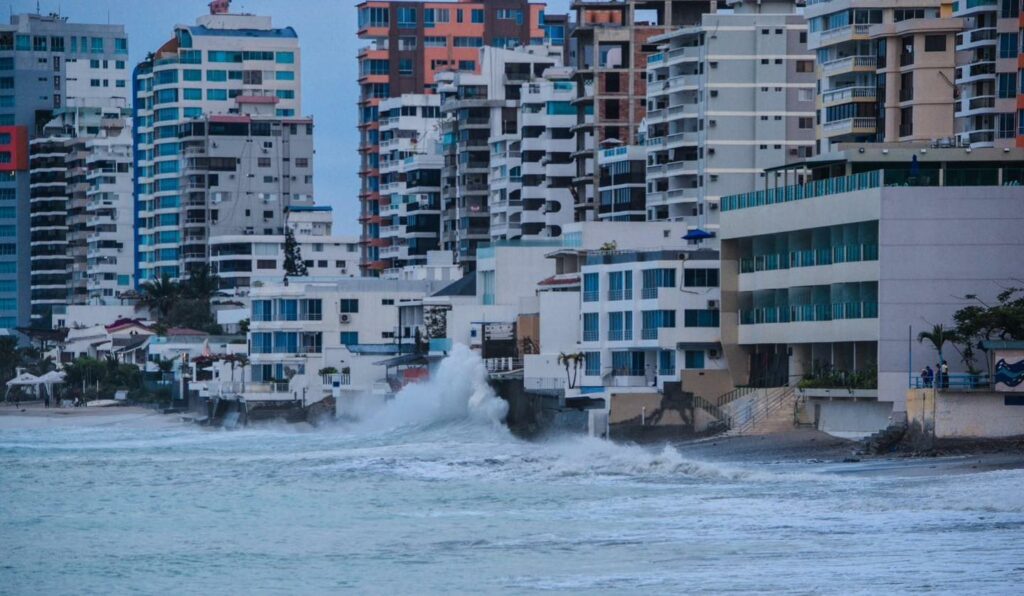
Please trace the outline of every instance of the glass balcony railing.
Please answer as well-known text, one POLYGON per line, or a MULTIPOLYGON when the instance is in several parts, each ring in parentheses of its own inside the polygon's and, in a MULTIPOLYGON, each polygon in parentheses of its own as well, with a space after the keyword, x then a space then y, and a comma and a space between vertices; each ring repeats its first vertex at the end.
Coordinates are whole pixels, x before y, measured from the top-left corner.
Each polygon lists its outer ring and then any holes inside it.
POLYGON ((878 244, 842 244, 829 247, 792 251, 788 253, 774 253, 747 257, 740 259, 740 273, 752 273, 762 271, 771 271, 805 267, 829 265, 847 262, 874 261, 878 259, 878 244))
POLYGON ((878 306, 876 301, 850 301, 846 302, 809 304, 761 307, 740 310, 740 325, 832 321, 837 320, 874 319, 878 318, 878 306))

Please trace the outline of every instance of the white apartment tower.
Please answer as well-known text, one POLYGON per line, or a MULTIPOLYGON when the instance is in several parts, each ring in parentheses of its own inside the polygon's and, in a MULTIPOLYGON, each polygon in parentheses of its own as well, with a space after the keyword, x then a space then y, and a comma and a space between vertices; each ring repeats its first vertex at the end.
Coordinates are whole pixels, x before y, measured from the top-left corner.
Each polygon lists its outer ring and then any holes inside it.
POLYGON ((653 38, 663 51, 648 58, 646 137, 647 171, 646 207, 648 220, 685 221, 693 234, 717 234, 720 197, 762 187, 765 169, 800 160, 813 154, 815 129, 815 89, 814 56, 806 50, 807 25, 791 0, 754 3, 732 2, 733 11, 703 14, 701 24, 653 38))
MULTIPOLYGON (((193 263, 205 263, 209 253, 206 243, 211 222, 229 228, 228 217, 239 216, 236 227, 253 229, 252 233, 283 230, 284 212, 294 199, 301 204, 311 204, 311 171, 295 162, 300 157, 311 158, 311 137, 308 157, 285 147, 289 135, 310 135, 311 122, 301 116, 300 56, 297 35, 291 27, 274 28, 269 17, 226 13, 226 3, 213 3, 210 15, 201 16, 193 26, 175 26, 174 37, 138 65, 135 72, 135 121, 136 181, 140 283, 165 275, 178 279, 193 263), (245 146, 225 156, 205 155, 193 145, 187 155, 181 134, 209 137, 230 129, 230 135, 245 146), (228 187, 217 192, 232 193, 226 206, 216 207, 217 196, 207 190, 212 182, 228 187), (188 124, 204 117, 207 130, 200 132, 188 124), (297 172, 293 173, 284 174, 286 159, 297 172), (228 160, 236 160, 237 168, 229 168, 228 160)), ((220 148, 220 140, 209 138, 207 149, 220 148)))
POLYGON ((439 249, 440 233, 441 171, 443 163, 440 139, 440 96, 424 94, 405 94, 397 97, 382 100, 379 106, 379 161, 381 202, 367 203, 371 210, 365 220, 372 237, 367 242, 379 249, 379 259, 387 264, 381 277, 398 278, 403 267, 427 264, 427 252, 439 249))

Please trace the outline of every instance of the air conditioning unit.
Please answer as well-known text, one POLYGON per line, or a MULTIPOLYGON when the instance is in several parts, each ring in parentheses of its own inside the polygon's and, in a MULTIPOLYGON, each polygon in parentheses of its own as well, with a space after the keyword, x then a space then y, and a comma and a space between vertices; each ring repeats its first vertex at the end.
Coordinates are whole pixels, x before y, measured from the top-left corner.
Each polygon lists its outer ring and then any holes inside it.
POLYGON ((708 351, 708 355, 710 359, 718 359, 719 357, 719 353, 718 349, 709 349, 708 351))
POLYGON ((718 203, 709 203, 708 205, 710 210, 715 210, 719 209, 719 207, 718 203))
POLYGON ((340 323, 343 324, 349 324, 352 322, 352 318, 351 314, 347 313, 341 313, 339 319, 340 323))
POLYGON ((707 305, 708 309, 715 310, 719 309, 720 305, 720 301, 715 299, 712 299, 707 301, 707 305))

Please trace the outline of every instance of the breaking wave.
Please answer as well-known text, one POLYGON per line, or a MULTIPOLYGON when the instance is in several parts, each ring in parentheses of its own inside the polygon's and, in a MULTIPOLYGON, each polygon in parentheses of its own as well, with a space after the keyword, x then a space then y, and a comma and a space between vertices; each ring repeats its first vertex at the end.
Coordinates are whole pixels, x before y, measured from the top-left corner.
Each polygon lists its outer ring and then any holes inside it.
POLYGON ((488 383, 487 370, 480 356, 463 344, 456 344, 427 382, 406 385, 393 399, 386 402, 378 409, 367 414, 359 425, 363 428, 377 430, 408 426, 423 427, 446 423, 465 422, 501 427, 508 410, 508 404, 496 395, 488 383))

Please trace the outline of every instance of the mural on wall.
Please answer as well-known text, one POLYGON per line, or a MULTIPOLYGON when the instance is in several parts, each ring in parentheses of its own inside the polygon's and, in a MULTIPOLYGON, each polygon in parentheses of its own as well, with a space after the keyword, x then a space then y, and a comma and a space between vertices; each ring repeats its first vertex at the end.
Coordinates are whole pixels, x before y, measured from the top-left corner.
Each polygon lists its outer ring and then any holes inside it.
POLYGON ((1024 393, 1024 350, 1001 350, 994 353, 995 367, 994 383, 996 391, 1005 392, 1019 392, 1024 393))

